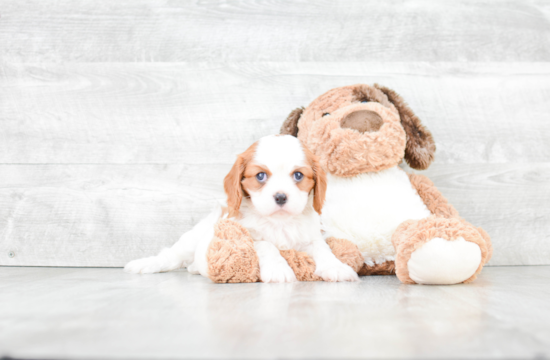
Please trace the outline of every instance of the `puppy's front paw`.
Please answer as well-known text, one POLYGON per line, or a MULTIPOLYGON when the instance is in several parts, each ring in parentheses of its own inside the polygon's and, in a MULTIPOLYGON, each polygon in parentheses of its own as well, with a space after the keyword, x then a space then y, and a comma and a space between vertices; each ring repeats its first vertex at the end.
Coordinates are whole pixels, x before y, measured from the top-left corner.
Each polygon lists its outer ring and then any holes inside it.
POLYGON ((272 264, 266 265, 260 267, 260 273, 261 281, 265 283, 276 283, 293 282, 298 281, 293 271, 287 263, 279 262, 273 262, 272 264))
POLYGON ((345 264, 341 263, 336 263, 321 267, 316 269, 315 274, 321 277, 325 281, 331 282, 354 281, 358 281, 359 279, 357 273, 349 266, 345 264))
POLYGON ((149 258, 144 258, 131 261, 124 267, 124 271, 128 273, 132 273, 137 274, 141 273, 142 274, 156 273, 161 272, 161 263, 157 257, 147 257, 149 258))

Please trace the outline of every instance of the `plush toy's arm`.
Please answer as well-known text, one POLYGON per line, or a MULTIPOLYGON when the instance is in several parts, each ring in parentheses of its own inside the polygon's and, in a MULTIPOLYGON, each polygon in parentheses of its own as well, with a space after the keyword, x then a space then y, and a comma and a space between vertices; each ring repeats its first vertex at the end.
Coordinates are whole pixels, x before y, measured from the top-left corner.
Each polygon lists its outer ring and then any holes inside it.
POLYGON ((423 175, 415 174, 408 174, 412 186, 417 192, 428 209, 433 215, 446 218, 460 218, 458 212, 447 200, 435 186, 432 181, 423 175))
MULTIPOLYGON (((447 200, 435 186, 432 181, 423 175, 415 174, 408 174, 411 183, 431 213, 437 216, 447 218, 456 218, 461 220, 462 222, 467 223, 465 220, 460 217, 458 212, 447 200)), ((488 254, 486 258, 485 262, 489 261, 492 256, 493 250, 492 243, 489 235, 481 227, 477 227, 476 229, 485 241, 487 245, 488 254)))

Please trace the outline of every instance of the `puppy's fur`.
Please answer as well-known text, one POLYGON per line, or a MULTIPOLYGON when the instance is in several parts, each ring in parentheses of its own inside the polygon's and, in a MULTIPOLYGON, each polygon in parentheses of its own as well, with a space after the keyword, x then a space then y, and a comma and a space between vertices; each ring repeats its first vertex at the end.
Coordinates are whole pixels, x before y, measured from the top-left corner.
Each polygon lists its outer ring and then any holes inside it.
POLYGON ((321 233, 320 218, 326 190, 326 176, 319 164, 317 158, 303 146, 297 138, 287 135, 266 136, 240 154, 224 182, 224 188, 227 195, 227 208, 220 207, 200 222, 190 231, 184 234, 172 248, 166 249, 156 256, 133 261, 126 265, 125 270, 132 273, 151 273, 168 271, 187 266, 189 271, 208 277, 208 267, 206 254, 213 235, 215 223, 221 218, 231 218, 247 228, 255 242, 255 247, 259 260, 261 281, 266 282, 289 282, 296 281, 296 276, 279 251, 293 249, 306 252, 312 257, 316 264, 315 274, 327 281, 354 281, 358 279, 356 272, 350 267, 339 261, 332 253, 321 233))

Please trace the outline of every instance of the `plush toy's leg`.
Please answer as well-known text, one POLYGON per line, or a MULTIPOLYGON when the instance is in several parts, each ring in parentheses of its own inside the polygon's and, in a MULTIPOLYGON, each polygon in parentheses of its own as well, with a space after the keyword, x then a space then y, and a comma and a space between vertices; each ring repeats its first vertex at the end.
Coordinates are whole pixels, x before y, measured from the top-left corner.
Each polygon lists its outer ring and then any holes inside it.
POLYGON ((364 264, 364 258, 361 253, 357 245, 348 240, 335 238, 331 237, 326 241, 333 253, 339 260, 345 264, 349 265, 355 272, 359 272, 362 268, 364 264))
POLYGON ((260 281, 260 274, 259 261, 254 246, 254 242, 246 228, 234 221, 226 219, 222 219, 215 224, 214 238, 209 245, 206 256, 208 265, 208 274, 210 279, 217 283, 237 283, 256 282, 260 281))
POLYGON ((491 251, 488 247, 489 238, 485 239, 479 230, 460 218, 442 218, 434 216, 420 220, 409 220, 399 226, 392 237, 392 242, 396 250, 396 275, 404 283, 412 284, 416 283, 423 284, 448 284, 465 283, 473 281, 480 272, 483 266, 488 260, 491 251))
POLYGON ((298 281, 322 281, 322 278, 314 274, 316 268, 315 263, 311 257, 307 253, 294 250, 281 250, 280 252, 283 257, 287 262, 294 272, 298 281))
MULTIPOLYGON (((214 238, 211 242, 207 251, 208 275, 211 280, 217 283, 229 283, 256 282, 260 281, 260 274, 259 261, 254 246, 254 242, 247 230, 238 223, 227 219, 221 219, 215 226, 214 238)), ((316 268, 314 260, 306 253, 293 250, 281 250, 280 252, 294 272, 298 281, 323 281, 320 277, 314 274, 316 268)), ((357 246, 348 240, 330 238, 327 242, 333 253, 339 260, 353 268, 357 272, 364 264, 363 258, 357 246)))
MULTIPOLYGON (((322 281, 322 278, 314 274, 316 269, 315 261, 305 252, 299 252, 295 250, 284 250, 280 253, 286 260, 295 273, 298 281, 322 281)), ((350 266, 356 272, 360 270, 364 264, 363 256, 356 245, 350 241, 343 239, 330 238, 326 241, 332 252, 341 262, 350 266)))

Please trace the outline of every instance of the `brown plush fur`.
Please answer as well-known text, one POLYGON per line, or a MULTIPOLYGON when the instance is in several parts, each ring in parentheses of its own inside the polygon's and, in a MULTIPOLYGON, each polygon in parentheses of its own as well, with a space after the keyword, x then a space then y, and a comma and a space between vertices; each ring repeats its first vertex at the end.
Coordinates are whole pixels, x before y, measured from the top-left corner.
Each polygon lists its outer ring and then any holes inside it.
POLYGON ((280 130, 280 134, 285 135, 291 135, 296 137, 298 132, 298 122, 303 112, 304 108, 300 107, 292 111, 287 118, 283 124, 280 130))
POLYGON ((381 264, 376 264, 372 266, 363 263, 363 265, 359 271, 358 270, 358 275, 362 276, 381 275, 395 275, 395 265, 394 261, 387 261, 381 264))
MULTIPOLYGON (((408 174, 411 184, 415 189, 431 213, 437 217, 448 218, 454 218, 459 219, 470 226, 465 220, 460 217, 458 212, 447 200, 435 186, 432 181, 423 175, 415 174, 408 174)), ((490 237, 481 227, 476 228, 484 240, 487 248, 487 256, 484 263, 485 264, 492 258, 493 248, 490 237)))
POLYGON ((348 240, 344 239, 330 238, 326 241, 333 253, 341 262, 350 266, 354 271, 358 272, 362 267, 364 263, 364 259, 357 245, 348 240))
POLYGON ((337 176, 354 176, 363 172, 380 171, 396 165, 404 158, 414 169, 426 169, 433 160, 435 151, 435 144, 429 130, 423 126, 418 118, 396 92, 388 88, 377 85, 373 86, 359 84, 330 90, 313 101, 305 110, 301 108, 293 111, 282 126, 281 133, 296 135, 319 157, 325 169, 337 176), (390 118, 383 116, 380 110, 369 104, 379 104, 397 114, 397 122, 404 135, 397 134, 398 130, 392 127, 390 118), (371 116, 362 118, 354 113, 367 110, 377 115, 382 121, 381 128, 378 118, 371 116))
POLYGON ((406 136, 396 113, 378 103, 372 102, 364 104, 359 104, 342 109, 328 116, 321 117, 310 124, 309 131, 302 131, 302 123, 306 126, 306 116, 310 108, 308 107, 300 120, 298 138, 320 158, 321 165, 329 172, 335 175, 348 177, 357 175, 365 172, 380 171, 397 165, 403 159, 406 142, 406 136), (361 110, 368 110, 376 112, 384 122, 379 131, 361 133, 355 130, 341 127, 341 121, 353 112, 361 110))
POLYGON ((407 145, 405 151, 405 159, 410 166, 415 169, 423 170, 428 168, 434 158, 436 147, 431 132, 422 124, 420 120, 413 112, 403 99, 395 91, 375 83, 374 87, 382 91, 398 110, 402 125, 407 135, 407 145))
POLYGON ((219 283, 243 283, 260 281, 260 274, 259 261, 254 246, 254 242, 246 228, 234 221, 226 219, 221 219, 215 226, 214 238, 211 242, 207 251, 208 274, 210 279, 214 282, 219 283))
POLYGON ((322 278, 314 274, 315 270, 315 263, 313 259, 309 257, 307 253, 303 252, 299 252, 295 250, 281 250, 280 252, 294 272, 298 281, 322 281, 322 278))
MULTIPOLYGON (((215 233, 214 238, 210 244, 207 253, 207 258, 209 278, 216 283, 233 283, 256 282, 260 281, 260 274, 259 261, 254 248, 254 243, 248 231, 240 224, 232 220, 222 219, 215 226, 215 233)), ((280 252, 294 272, 299 281, 323 281, 315 273, 315 262, 307 253, 294 250, 281 250, 280 252)), ((330 238, 327 242, 338 259, 352 267, 357 272, 363 264, 363 258, 356 245, 347 240, 330 238)))
POLYGON ((463 282, 466 283, 473 281, 480 272, 484 264, 487 262, 489 254, 487 243, 480 233, 476 228, 459 218, 444 218, 433 216, 428 218, 420 220, 408 220, 401 224, 394 233, 392 237, 392 241, 397 253, 395 262, 396 270, 396 274, 400 281, 407 284, 414 284, 415 282, 409 277, 408 268, 408 262, 412 253, 430 240, 436 237, 452 241, 462 236, 467 241, 477 244, 481 250, 482 260, 474 275, 463 282))
MULTIPOLYGON (((300 252, 295 250, 281 250, 280 252, 293 270, 299 282, 300 281, 321 281, 323 279, 314 274, 315 270, 315 261, 304 252, 300 252)), ((360 270, 364 263, 363 258, 357 246, 353 243, 344 239, 331 238, 326 241, 335 256, 342 262, 350 266, 356 271, 360 270)))
POLYGON ((447 200, 435 186, 432 181, 423 175, 415 174, 408 174, 412 186, 417 192, 430 212, 436 216, 448 218, 458 218, 459 216, 457 211, 447 200))

